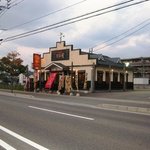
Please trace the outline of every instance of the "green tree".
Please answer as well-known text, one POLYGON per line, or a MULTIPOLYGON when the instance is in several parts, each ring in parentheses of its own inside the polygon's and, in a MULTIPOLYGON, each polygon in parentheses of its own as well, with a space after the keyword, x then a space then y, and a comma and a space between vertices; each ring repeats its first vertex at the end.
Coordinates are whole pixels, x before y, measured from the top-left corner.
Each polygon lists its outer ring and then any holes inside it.
POLYGON ((6 79, 4 78, 9 78, 9 79, 13 77, 13 78, 17 77, 20 73, 25 73, 26 71, 26 66, 22 65, 23 61, 20 57, 19 59, 20 54, 16 51, 11 51, 13 52, 9 52, 7 55, 7 56, 1 58, 0 61, 0 77, 2 81, 6 79))

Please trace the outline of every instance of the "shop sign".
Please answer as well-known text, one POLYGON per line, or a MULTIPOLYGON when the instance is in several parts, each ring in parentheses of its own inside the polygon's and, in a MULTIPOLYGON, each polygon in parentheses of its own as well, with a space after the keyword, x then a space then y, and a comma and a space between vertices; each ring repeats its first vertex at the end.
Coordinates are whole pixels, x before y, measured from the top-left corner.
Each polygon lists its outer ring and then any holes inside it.
POLYGON ((35 54, 34 52, 33 57, 33 69, 38 70, 42 69, 41 68, 41 55, 39 54, 35 54))
POLYGON ((65 60, 69 60, 69 49, 64 49, 66 50, 62 50, 52 51, 51 60, 54 61, 65 60))

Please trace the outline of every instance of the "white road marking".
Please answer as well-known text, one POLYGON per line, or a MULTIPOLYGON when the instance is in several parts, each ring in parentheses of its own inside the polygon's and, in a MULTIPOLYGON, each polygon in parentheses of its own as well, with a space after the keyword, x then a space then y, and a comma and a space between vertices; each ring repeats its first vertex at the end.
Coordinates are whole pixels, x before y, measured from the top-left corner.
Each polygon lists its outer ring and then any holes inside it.
POLYGON ((41 108, 33 106, 27 106, 31 108, 40 110, 49 112, 54 113, 55 113, 68 116, 79 118, 93 121, 94 119, 95 118, 91 118, 77 115, 71 114, 66 113, 52 110, 41 108))
POLYGON ((0 130, 1 130, 14 137, 28 144, 29 145, 30 145, 35 148, 41 150, 50 150, 46 148, 28 139, 10 130, 0 125, 0 130))
POLYGON ((9 150, 17 150, 5 142, 0 139, 0 147, 1 145, 4 149, 9 150))

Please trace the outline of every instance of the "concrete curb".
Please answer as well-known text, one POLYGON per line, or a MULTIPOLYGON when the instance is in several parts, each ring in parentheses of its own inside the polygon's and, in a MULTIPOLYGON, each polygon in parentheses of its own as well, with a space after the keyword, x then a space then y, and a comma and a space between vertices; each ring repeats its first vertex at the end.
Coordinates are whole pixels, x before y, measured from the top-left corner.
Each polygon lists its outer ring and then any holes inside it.
POLYGON ((0 93, 1 95, 12 96, 24 98, 33 98, 35 96, 26 94, 14 93, 4 92, 0 91, 0 93))
POLYGON ((150 114, 150 108, 138 107, 128 106, 120 105, 106 104, 99 104, 98 107, 103 108, 114 110, 119 110, 131 112, 133 112, 146 113, 150 114))

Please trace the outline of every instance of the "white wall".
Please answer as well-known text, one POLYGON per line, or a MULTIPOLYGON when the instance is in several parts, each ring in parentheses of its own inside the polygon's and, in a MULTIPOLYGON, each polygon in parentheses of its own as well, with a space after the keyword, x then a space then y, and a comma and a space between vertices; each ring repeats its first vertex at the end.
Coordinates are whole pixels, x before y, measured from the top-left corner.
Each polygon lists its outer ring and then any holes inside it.
POLYGON ((24 84, 25 76, 21 73, 19 76, 19 82, 22 86, 24 84))
POLYGON ((145 84, 143 85, 148 85, 149 83, 149 78, 134 78, 134 84, 136 84, 140 85, 138 84, 142 85, 145 84))

